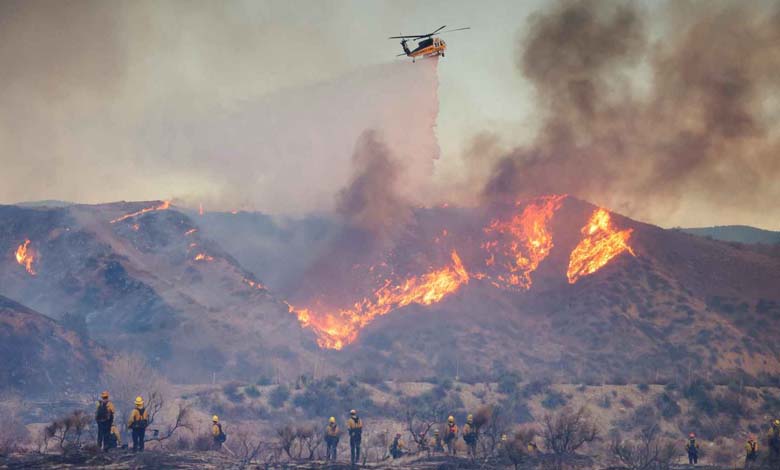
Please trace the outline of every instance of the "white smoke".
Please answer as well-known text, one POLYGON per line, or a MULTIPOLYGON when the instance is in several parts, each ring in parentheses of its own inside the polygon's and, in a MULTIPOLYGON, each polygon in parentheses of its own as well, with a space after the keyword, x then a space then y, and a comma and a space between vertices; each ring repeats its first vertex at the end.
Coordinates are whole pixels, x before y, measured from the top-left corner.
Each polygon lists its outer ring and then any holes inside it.
POLYGON ((203 202, 207 209, 245 208, 278 213, 297 213, 332 209, 335 194, 348 182, 352 169, 351 159, 358 137, 367 129, 377 130, 404 172, 405 190, 421 199, 427 189, 439 151, 435 130, 438 108, 437 59, 429 59, 416 62, 401 61, 367 67, 329 81, 306 87, 285 90, 256 101, 245 101, 236 108, 217 114, 178 116, 175 109, 167 109, 163 103, 154 115, 161 117, 149 121, 138 131, 150 154, 164 148, 165 158, 155 161, 160 171, 181 175, 201 184, 189 185, 191 192, 172 195, 194 205, 203 202))

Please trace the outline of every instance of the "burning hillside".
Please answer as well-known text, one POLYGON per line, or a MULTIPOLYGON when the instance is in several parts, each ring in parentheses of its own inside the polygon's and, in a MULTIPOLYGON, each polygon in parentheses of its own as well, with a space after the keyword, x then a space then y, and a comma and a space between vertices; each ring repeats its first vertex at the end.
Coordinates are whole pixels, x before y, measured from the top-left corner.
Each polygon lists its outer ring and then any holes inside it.
MULTIPOLYGON (((483 237, 474 246, 462 245, 452 249, 450 265, 419 275, 404 276, 393 270, 391 275, 379 279, 373 293, 344 308, 329 309, 318 306, 310 307, 290 306, 290 311, 296 314, 302 326, 312 329, 318 335, 318 344, 323 348, 340 349, 356 340, 360 331, 379 317, 411 304, 431 305, 439 302, 468 283, 471 278, 486 282, 498 289, 526 291, 532 288, 534 273, 555 246, 551 223, 567 196, 551 195, 517 202, 505 216, 493 218, 480 232, 483 237), (465 267, 457 251, 469 253, 481 251, 484 262, 465 267)), ((569 255, 568 270, 565 274, 573 285, 580 277, 593 274, 623 252, 636 256, 629 244, 632 229, 620 230, 614 227, 609 212, 599 207, 581 232, 581 239, 569 255)), ((449 238, 466 240, 455 231, 446 228, 441 231, 449 238)), ((317 297, 328 299, 319 305, 334 302, 324 293, 317 297)), ((422 253, 430 251, 429 247, 416 247, 422 253)), ((442 241, 438 236, 430 243, 438 244, 442 241)), ((373 265, 368 271, 376 270, 373 265)))

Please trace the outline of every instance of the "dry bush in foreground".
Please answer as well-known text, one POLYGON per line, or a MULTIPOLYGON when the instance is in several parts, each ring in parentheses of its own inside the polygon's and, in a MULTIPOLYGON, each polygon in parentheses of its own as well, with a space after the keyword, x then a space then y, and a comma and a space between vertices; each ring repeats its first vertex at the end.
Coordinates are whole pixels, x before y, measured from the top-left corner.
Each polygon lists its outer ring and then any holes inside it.
POLYGON ((679 446, 674 442, 660 437, 660 431, 657 425, 652 425, 643 429, 635 440, 623 440, 619 433, 614 435, 611 444, 611 451, 616 462, 631 470, 669 470, 682 453, 679 446))

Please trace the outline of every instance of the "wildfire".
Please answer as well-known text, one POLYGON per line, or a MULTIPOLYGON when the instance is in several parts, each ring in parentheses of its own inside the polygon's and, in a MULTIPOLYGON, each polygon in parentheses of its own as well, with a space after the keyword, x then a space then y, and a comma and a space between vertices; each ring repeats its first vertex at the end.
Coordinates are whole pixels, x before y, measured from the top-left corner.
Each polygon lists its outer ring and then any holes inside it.
POLYGON ((481 247, 488 252, 484 265, 494 274, 485 275, 496 287, 529 289, 532 284, 531 274, 548 255, 553 246, 553 239, 548 227, 550 221, 555 213, 560 207, 565 196, 556 195, 538 198, 527 204, 521 213, 513 216, 507 220, 495 219, 484 229, 485 235, 497 237, 483 243, 481 247))
POLYGON ((214 257, 204 253, 199 253, 195 256, 194 260, 197 261, 204 261, 209 262, 214 261, 214 257))
POLYGON ((35 276, 36 272, 33 267, 33 263, 35 262, 36 258, 36 253, 34 249, 30 245, 31 241, 27 238, 23 243, 19 245, 16 251, 15 256, 18 264, 24 266, 27 272, 31 275, 35 276))
POLYGON ((197 230, 196 228, 195 228, 193 228, 188 230, 183 234, 186 236, 190 235, 198 231, 197 230))
POLYGON ((150 207, 131 213, 121 216, 110 221, 111 225, 112 224, 131 218, 141 215, 148 212, 163 210, 167 210, 170 206, 170 201, 165 201, 157 206, 150 207))
POLYGON ((242 281, 249 286, 253 288, 264 290, 266 289, 265 286, 258 282, 245 278, 243 278, 242 281))
POLYGON ((637 256, 628 244, 633 229, 617 230, 612 226, 610 213, 606 209, 599 208, 594 212, 589 221, 581 230, 583 238, 571 253, 567 273, 568 282, 573 284, 581 277, 591 274, 597 271, 612 259, 624 252, 628 252, 633 256, 637 256))
POLYGON ((296 314, 302 326, 311 328, 318 336, 318 343, 320 347, 331 349, 341 349, 356 339, 359 331, 378 317, 386 314, 391 311, 414 303, 430 305, 439 301, 449 294, 453 293, 469 281, 469 275, 456 251, 451 252, 451 264, 440 269, 431 271, 420 276, 414 276, 397 283, 388 280, 370 296, 355 303, 351 308, 343 309, 333 312, 322 313, 303 308, 298 308, 288 305, 290 312, 296 314))

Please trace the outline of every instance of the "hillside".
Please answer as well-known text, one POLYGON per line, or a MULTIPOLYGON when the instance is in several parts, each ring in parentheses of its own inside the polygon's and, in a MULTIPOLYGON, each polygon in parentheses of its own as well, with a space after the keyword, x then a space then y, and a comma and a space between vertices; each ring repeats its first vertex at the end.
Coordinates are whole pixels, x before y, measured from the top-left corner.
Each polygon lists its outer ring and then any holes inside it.
MULTIPOLYGON (((615 215, 612 223, 621 230, 632 230, 629 244, 636 256, 625 253, 612 259, 605 267, 572 283, 566 282, 569 256, 582 237, 581 230, 597 207, 568 196, 551 220, 552 249, 531 274, 533 282, 529 289, 497 287, 494 280, 471 277, 468 283, 429 307, 413 303, 377 319, 362 330, 356 341, 340 351, 322 351, 326 362, 359 374, 381 370, 391 378, 410 379, 438 374, 475 378, 500 368, 515 369, 534 376, 553 377, 558 381, 595 383, 677 379, 693 372, 723 378, 744 375, 761 379, 780 372, 780 350, 772 338, 780 334, 780 257, 646 224, 615 215)), ((435 208, 417 210, 390 254, 377 259, 377 265, 390 265, 387 271, 414 273, 426 266, 441 266, 451 249, 456 249, 468 270, 474 272, 483 261, 479 248, 491 217, 513 208, 435 208)), ((361 274, 349 279, 353 287, 365 283, 361 274)), ((321 242, 312 250, 327 252, 327 242, 321 242)), ((222 218, 224 232, 232 219, 222 218)), ((277 252, 290 253, 277 246, 277 252)))
POLYGON ((305 356, 306 334, 288 313, 286 305, 278 301, 230 256, 214 243, 201 237, 196 227, 187 216, 161 201, 143 203, 121 203, 91 206, 78 205, 61 208, 25 208, 0 205, 0 249, 7 261, 0 263, 0 293, 19 300, 53 319, 62 319, 66 314, 84 320, 90 337, 114 351, 129 351, 142 354, 175 381, 208 381, 216 374, 223 378, 246 375, 256 376, 261 367, 297 366, 297 360, 305 356), (277 360, 267 364, 268 356, 277 360))
POLYGON ((76 331, 65 327, 39 313, 24 306, 4 296, 0 296, 0 379, 0 391, 12 390, 23 393, 27 396, 36 396, 47 390, 54 389, 58 390, 60 399, 72 391, 81 389, 89 384, 94 384, 109 353, 76 331))
POLYGON ((780 232, 760 229, 754 227, 734 225, 732 226, 723 226, 692 228, 686 228, 680 229, 684 232, 704 237, 708 237, 717 240, 742 243, 747 244, 756 244, 758 243, 771 245, 780 243, 780 232))
POLYGON ((380 244, 334 218, 279 219, 251 213, 197 215, 159 201, 51 208, 0 207, 0 248, 9 261, 0 264, 0 294, 16 298, 54 319, 83 317, 90 337, 112 350, 141 352, 174 381, 192 383, 227 379, 256 380, 259 376, 290 379, 301 374, 376 375, 405 380, 438 375, 478 380, 509 370, 566 383, 664 382, 696 374, 726 381, 737 378, 764 383, 780 372, 780 351, 775 340, 780 331, 780 256, 637 222, 571 197, 550 196, 512 204, 475 208, 439 207, 413 210, 409 219, 380 244))

